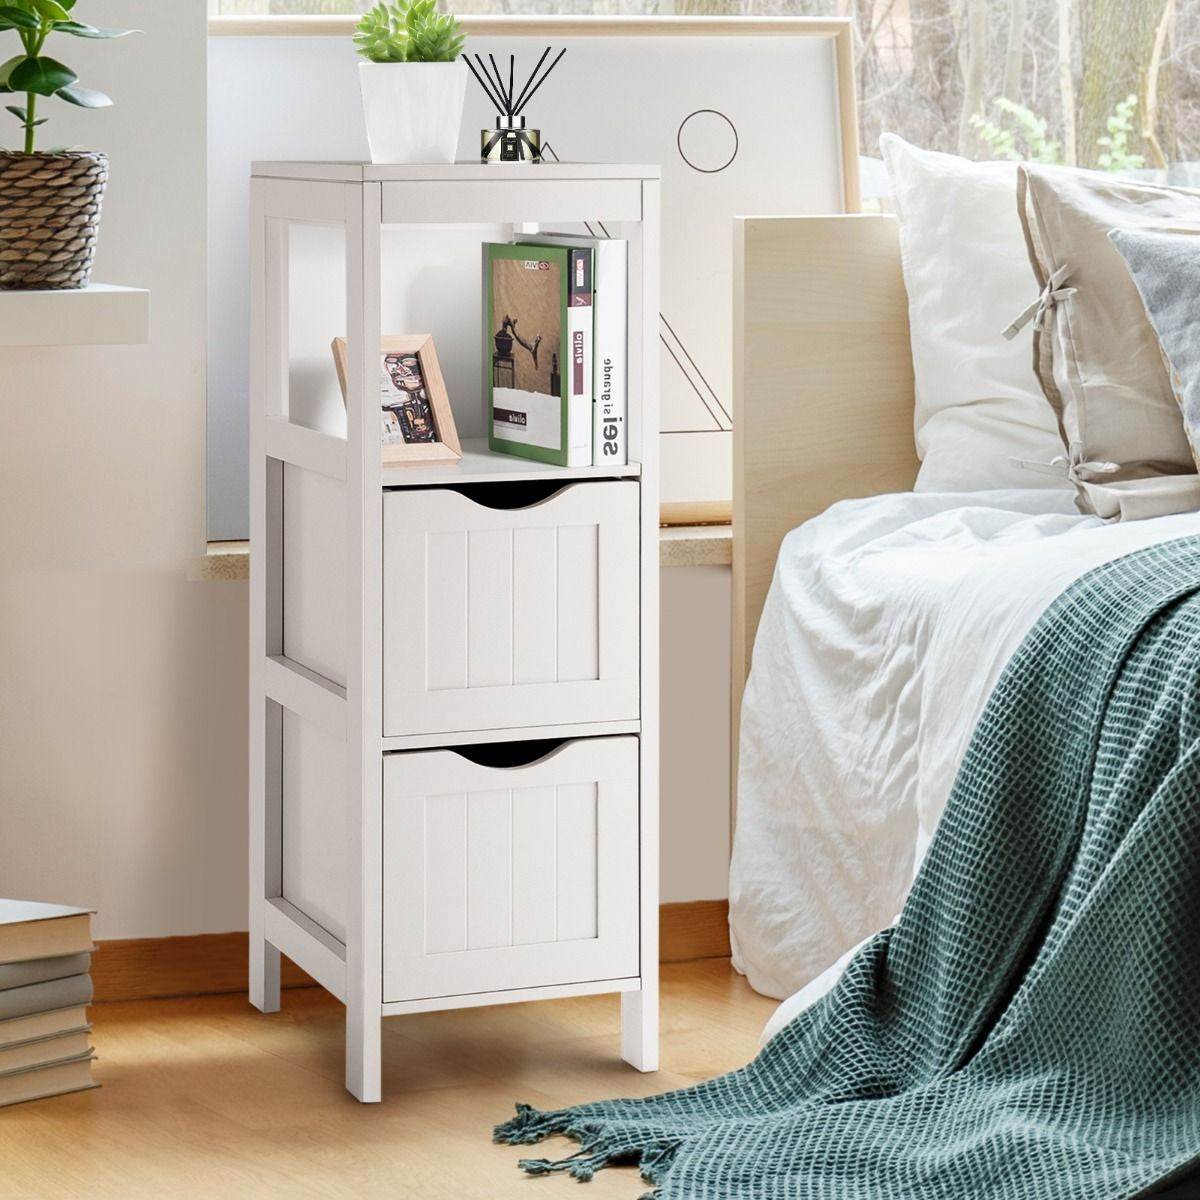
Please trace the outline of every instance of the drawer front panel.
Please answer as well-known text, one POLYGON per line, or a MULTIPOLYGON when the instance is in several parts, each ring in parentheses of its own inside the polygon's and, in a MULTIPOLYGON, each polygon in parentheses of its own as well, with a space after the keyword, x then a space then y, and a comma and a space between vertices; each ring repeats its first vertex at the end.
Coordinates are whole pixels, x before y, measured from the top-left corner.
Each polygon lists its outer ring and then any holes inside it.
POLYGON ((634 736, 571 741, 528 767, 483 767, 447 750, 389 755, 385 762, 384 862, 384 1002, 398 1001, 636 976, 638 969, 638 746, 634 736))
POLYGON ((638 485, 632 482, 578 483, 524 509, 493 509, 450 490, 393 491, 385 497, 384 604, 384 734, 390 736, 630 719, 638 717, 638 485))

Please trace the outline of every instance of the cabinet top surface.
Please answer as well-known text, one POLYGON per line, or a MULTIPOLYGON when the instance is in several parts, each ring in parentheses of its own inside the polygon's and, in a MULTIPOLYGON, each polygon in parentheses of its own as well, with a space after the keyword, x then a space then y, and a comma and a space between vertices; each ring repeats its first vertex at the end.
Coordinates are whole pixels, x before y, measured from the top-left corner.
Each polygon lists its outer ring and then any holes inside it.
POLYGON ((558 162, 554 163, 485 163, 469 161, 446 164, 380 164, 346 161, 255 161, 252 165, 253 177, 311 181, 360 182, 458 182, 522 180, 546 181, 632 179, 651 180, 660 178, 662 169, 657 165, 558 162))

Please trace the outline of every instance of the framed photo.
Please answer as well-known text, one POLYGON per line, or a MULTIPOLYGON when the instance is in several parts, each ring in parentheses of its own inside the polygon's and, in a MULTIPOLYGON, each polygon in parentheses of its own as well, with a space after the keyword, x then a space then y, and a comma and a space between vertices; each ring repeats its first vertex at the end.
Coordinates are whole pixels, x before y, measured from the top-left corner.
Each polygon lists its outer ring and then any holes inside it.
MULTIPOLYGON (((415 466, 459 461, 462 453, 445 384, 431 335, 390 335, 381 338, 379 386, 381 419, 382 462, 387 466, 408 465, 415 466)), ((335 338, 331 345, 344 402, 347 394, 347 344, 345 338, 335 338)))

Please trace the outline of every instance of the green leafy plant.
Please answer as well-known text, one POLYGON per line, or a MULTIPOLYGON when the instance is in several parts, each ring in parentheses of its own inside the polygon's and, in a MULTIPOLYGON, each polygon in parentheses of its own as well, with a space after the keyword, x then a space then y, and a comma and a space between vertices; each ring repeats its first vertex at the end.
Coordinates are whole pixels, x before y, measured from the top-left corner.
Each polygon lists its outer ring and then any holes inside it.
POLYGON ((10 0, 0 5, 0 32, 15 31, 20 40, 23 52, 0 64, 0 93, 25 95, 25 105, 6 105, 6 110, 18 119, 24 134, 24 154, 35 153, 36 129, 48 119, 37 115, 38 98, 56 97, 86 109, 111 106, 112 100, 102 92, 79 86, 77 74, 63 63, 43 53, 45 44, 52 33, 90 39, 106 39, 120 37, 136 31, 99 28, 73 19, 71 12, 77 0, 10 0))
POLYGON ((995 124, 979 113, 970 118, 970 125, 996 158, 1014 161, 1029 161, 1039 163, 1060 163, 1060 143, 1048 137, 1048 122, 1028 108, 1004 97, 995 100, 995 107, 1017 125, 1016 131, 995 124), (1025 148, 1017 147, 1017 132, 1021 135, 1025 148))
POLYGON ((460 22, 453 14, 437 12, 435 0, 393 0, 393 3, 381 2, 364 14, 357 26, 353 39, 360 55, 375 63, 426 62, 452 62, 460 55, 464 40, 460 22))
POLYGON ((359 54, 375 63, 404 62, 407 58, 409 36, 403 11, 398 6, 379 3, 363 15, 357 26, 353 38, 359 54))
POLYGON ((1097 160, 1098 166, 1106 171, 1118 172, 1139 169, 1145 166, 1145 159, 1143 155, 1130 153, 1128 147, 1130 134, 1134 129, 1133 116, 1139 103, 1136 94, 1130 94, 1117 104, 1113 114, 1108 117, 1106 122, 1107 134, 1097 137, 1097 145, 1103 149, 1097 160))
MULTIPOLYGON (((1062 162, 1060 143, 1048 137, 1048 123, 1028 108, 1001 96, 993 106, 1015 123, 1016 129, 1008 128, 989 120, 980 113, 970 117, 970 125, 995 158, 1019 162, 1058 164, 1062 162)), ((1137 95, 1131 94, 1118 103, 1106 122, 1107 133, 1097 138, 1096 144, 1100 151, 1096 160, 1098 169, 1115 173, 1131 171, 1145 167, 1144 156, 1129 152, 1129 137, 1135 128, 1133 119, 1138 105, 1137 95)))

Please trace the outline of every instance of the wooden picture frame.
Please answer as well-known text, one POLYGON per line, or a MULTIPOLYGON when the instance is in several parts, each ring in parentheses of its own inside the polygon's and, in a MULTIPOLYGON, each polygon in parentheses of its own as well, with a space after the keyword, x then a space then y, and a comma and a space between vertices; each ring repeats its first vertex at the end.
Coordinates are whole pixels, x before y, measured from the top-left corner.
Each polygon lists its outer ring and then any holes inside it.
MULTIPOLYGON (((403 376, 414 382, 413 394, 422 393, 433 427, 433 439, 418 436, 410 440, 401 411, 412 412, 413 403, 393 405, 381 404, 381 413, 386 409, 395 416, 396 441, 384 440, 386 429, 380 428, 383 466, 418 466, 461 461, 462 452, 444 380, 431 334, 387 335, 380 340, 380 365, 382 374, 391 378, 393 389, 400 390, 403 386, 398 379, 403 376), (417 366, 396 362, 389 373, 388 362, 393 359, 415 359, 417 366)), ((347 340, 337 336, 331 344, 344 403, 347 395, 347 340)), ((381 384, 381 402, 386 385, 386 378, 381 384)), ((418 425, 422 418, 419 413, 416 418, 418 425)))

